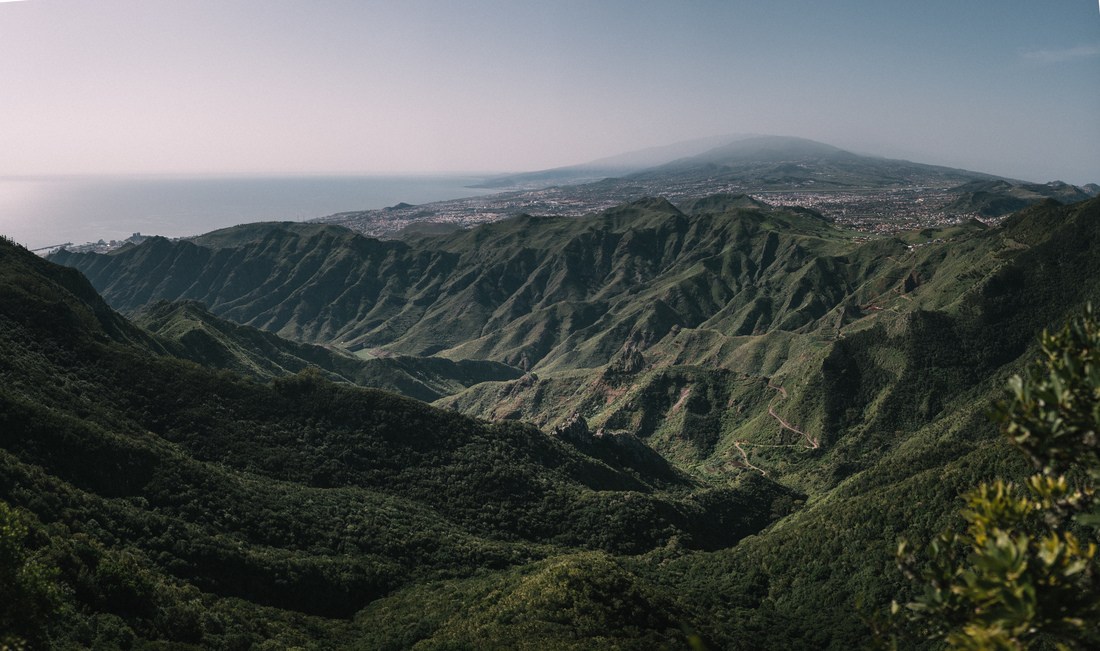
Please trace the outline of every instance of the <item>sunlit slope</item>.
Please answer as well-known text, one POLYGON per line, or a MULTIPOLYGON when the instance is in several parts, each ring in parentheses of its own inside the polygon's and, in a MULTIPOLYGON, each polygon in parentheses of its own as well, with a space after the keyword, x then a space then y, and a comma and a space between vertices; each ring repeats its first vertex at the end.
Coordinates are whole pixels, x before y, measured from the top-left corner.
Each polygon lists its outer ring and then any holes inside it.
MULTIPOLYGON (((959 494, 992 476, 1020 480, 1028 471, 1017 454, 997 434, 987 414, 993 402, 1003 396, 1006 380, 1036 353, 1035 340, 1040 329, 1058 325, 1088 302, 1100 302, 1100 201, 1067 206, 1046 203, 1012 217, 998 234, 1007 245, 999 255, 1001 263, 940 310, 881 317, 873 324, 831 343, 824 358, 800 378, 793 368, 782 369, 769 380, 788 389, 787 399, 765 398, 784 418, 822 439, 822 448, 804 452, 750 445, 768 435, 778 438, 779 428, 733 431, 730 436, 749 452, 750 463, 786 481, 811 487, 817 496, 773 528, 733 548, 710 554, 684 555, 665 564, 631 566, 671 592, 685 596, 694 616, 720 648, 799 648, 848 649, 864 645, 869 635, 868 618, 894 600, 904 603, 913 587, 894 567, 893 554, 900 536, 924 544, 940 530, 958 525, 959 494)), ((733 396, 740 405, 750 401, 752 388, 733 396)))
POLYGON ((521 419, 552 427, 576 410, 596 427, 633 432, 682 466, 709 478, 747 469, 791 481, 810 493, 827 489, 945 410, 950 398, 981 382, 1005 362, 1015 358, 1039 329, 1052 324, 1070 307, 1099 298, 1096 255, 1097 201, 1065 207, 1053 202, 1025 211, 994 230, 976 224, 857 244, 845 258, 849 266, 875 267, 852 292, 852 302, 803 328, 737 336, 720 327, 678 327, 648 346, 641 340, 630 341, 598 369, 538 373, 514 381, 480 384, 440 402, 444 405, 493 418, 521 419))
POLYGON ((238 227, 189 242, 152 241, 111 255, 60 253, 53 259, 82 269, 115 308, 132 311, 154 300, 201 300, 214 314, 302 341, 335 345, 354 351, 381 347, 397 353, 498 361, 532 371, 603 366, 627 344, 648 348, 675 331, 691 328, 733 337, 846 326, 899 288, 929 280, 928 252, 911 253, 900 239, 869 241, 835 228, 811 211, 774 208, 740 197, 717 197, 679 209, 662 200, 645 200, 581 218, 520 217, 447 236, 417 239, 415 245, 366 239, 336 227, 267 223, 238 227))

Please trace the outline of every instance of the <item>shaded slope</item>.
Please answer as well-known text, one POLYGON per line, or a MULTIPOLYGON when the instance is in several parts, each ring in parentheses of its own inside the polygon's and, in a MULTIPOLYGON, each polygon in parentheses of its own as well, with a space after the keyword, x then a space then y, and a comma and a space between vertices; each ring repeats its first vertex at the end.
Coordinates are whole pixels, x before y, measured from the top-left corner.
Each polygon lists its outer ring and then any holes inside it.
POLYGON ((211 314, 199 302, 186 301, 178 303, 160 302, 139 310, 134 317, 136 323, 155 334, 179 345, 171 349, 173 354, 211 368, 227 369, 259 378, 266 378, 290 375, 312 367, 323 370, 330 379, 349 382, 361 386, 390 390, 419 400, 430 401, 455 393, 480 382, 516 379, 523 372, 500 363, 471 360, 453 361, 448 359, 401 356, 371 359, 362 359, 333 348, 293 342, 268 332, 226 321, 211 314))
POLYGON ((213 244, 204 247, 188 241, 170 242, 162 238, 151 238, 139 246, 107 256, 83 256, 63 253, 55 260, 72 263, 83 262, 82 269, 118 309, 132 310, 158 300, 194 299, 203 303, 217 315, 303 341, 343 341, 345 332, 361 319, 363 327, 395 319, 403 309, 391 299, 421 278, 430 279, 453 266, 453 260, 429 253, 421 256, 402 243, 368 240, 339 227, 273 223, 242 226, 206 236, 213 244))
POLYGON ((309 373, 264 384, 150 352, 156 341, 106 308, 77 273, 41 260, 20 248, 0 241, 0 497, 32 514, 42 551, 60 567, 72 607, 57 634, 87 647, 107 634, 202 644, 219 648, 273 637, 285 646, 307 637, 334 639, 347 634, 345 624, 307 618, 293 611, 343 617, 402 586, 510 567, 578 548, 638 554, 675 539, 704 549, 731 544, 765 526, 790 506, 791 493, 763 479, 711 490, 675 476, 656 492, 643 477, 597 460, 530 427, 516 424, 490 425, 386 393, 332 384, 309 373))

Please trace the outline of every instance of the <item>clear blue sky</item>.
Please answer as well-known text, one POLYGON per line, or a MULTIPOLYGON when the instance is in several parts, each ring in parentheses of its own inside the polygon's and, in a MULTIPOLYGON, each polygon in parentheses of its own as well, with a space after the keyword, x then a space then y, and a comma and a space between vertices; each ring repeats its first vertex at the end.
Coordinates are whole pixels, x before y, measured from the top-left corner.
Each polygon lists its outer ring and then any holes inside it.
POLYGON ((838 0, 502 1, 204 0, 26 0, 0 3, 0 174, 121 173, 366 173, 430 171, 518 171, 559 166, 696 137, 732 133, 766 133, 805 136, 857 151, 957 166, 1035 180, 1100 181, 1100 8, 1095 0, 838 0))

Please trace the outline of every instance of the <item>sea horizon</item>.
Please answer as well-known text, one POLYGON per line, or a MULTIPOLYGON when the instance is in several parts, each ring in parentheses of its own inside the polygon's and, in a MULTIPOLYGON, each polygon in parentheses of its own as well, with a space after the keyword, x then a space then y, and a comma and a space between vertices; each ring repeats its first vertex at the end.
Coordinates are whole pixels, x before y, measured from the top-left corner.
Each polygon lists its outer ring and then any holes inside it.
POLYGON ((134 234, 188 237, 239 224, 263 221, 304 221, 342 212, 378 209, 402 203, 418 204, 490 194, 494 191, 470 187, 492 174, 408 174, 361 175, 347 174, 123 174, 99 175, 12 175, 0 177, 0 233, 33 250, 66 243, 76 244, 124 239, 134 234))

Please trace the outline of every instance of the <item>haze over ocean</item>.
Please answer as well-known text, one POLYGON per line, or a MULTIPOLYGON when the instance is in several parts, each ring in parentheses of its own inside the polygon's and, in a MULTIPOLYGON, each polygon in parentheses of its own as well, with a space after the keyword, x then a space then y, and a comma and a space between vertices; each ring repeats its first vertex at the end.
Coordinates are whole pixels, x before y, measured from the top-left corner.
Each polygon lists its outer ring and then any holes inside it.
POLYGON ((195 235, 238 224, 259 221, 305 220, 339 212, 382 208, 402 202, 415 204, 480 195, 491 191, 466 187, 482 179, 465 175, 419 176, 183 177, 0 177, 0 233, 32 249, 68 242, 76 244, 99 240, 124 239, 135 232, 172 237, 195 235))

